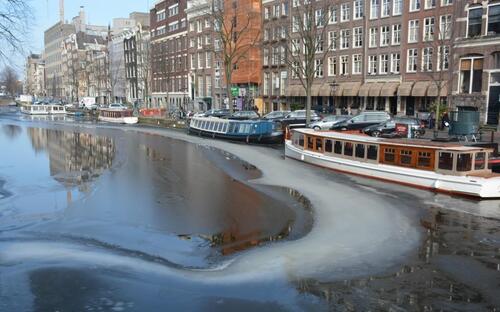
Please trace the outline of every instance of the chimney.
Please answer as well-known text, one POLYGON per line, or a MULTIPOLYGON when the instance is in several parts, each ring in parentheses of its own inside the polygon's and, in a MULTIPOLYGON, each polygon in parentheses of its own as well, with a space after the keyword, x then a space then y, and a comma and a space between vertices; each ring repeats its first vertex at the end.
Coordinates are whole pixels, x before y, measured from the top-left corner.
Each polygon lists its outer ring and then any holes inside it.
POLYGON ((64 10, 64 0, 59 0, 59 9, 60 17, 60 21, 63 25, 65 23, 64 10))

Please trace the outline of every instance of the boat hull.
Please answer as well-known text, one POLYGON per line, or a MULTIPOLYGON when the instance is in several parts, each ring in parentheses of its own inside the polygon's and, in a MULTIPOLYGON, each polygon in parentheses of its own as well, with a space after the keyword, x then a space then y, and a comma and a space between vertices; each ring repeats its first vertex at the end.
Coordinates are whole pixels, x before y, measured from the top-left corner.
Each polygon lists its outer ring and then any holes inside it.
POLYGON ((206 131, 193 128, 190 127, 188 130, 190 134, 213 138, 235 141, 250 143, 267 144, 279 144, 283 142, 283 132, 274 132, 270 134, 261 134, 240 136, 206 131))
POLYGON ((138 117, 122 117, 116 118, 100 116, 99 115, 98 120, 112 123, 125 124, 137 124, 138 122, 138 117))
POLYGON ((375 163, 367 163, 354 160, 327 156, 307 150, 303 150, 294 146, 290 141, 286 141, 285 146, 285 155, 290 158, 337 171, 370 178, 438 192, 478 198, 500 198, 500 178, 491 178, 487 179, 478 177, 468 176, 451 176, 429 171, 407 168, 402 168, 375 163))

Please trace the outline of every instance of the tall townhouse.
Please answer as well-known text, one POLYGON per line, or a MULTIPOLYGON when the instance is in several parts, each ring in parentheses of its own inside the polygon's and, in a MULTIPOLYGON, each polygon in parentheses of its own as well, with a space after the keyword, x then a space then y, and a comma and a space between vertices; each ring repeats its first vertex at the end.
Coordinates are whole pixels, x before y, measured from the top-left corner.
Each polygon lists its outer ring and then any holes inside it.
POLYGON ((220 80, 221 76, 220 67, 220 62, 217 62, 218 66, 218 70, 216 74, 216 63, 214 47, 214 41, 215 37, 213 25, 213 16, 210 14, 211 10, 211 1, 206 1, 192 0, 188 2, 188 8, 186 11, 189 24, 188 31, 188 58, 190 73, 189 78, 190 94, 193 99, 196 106, 189 109, 204 110, 215 108, 220 108, 222 103, 220 91, 220 80), (216 95, 215 84, 215 79, 217 79, 217 88, 219 92, 216 95))
POLYGON ((499 122, 500 102, 500 1, 477 1, 455 0, 457 10, 455 14, 457 35, 453 49, 453 74, 451 104, 453 108, 461 110, 474 110, 480 112, 481 122, 497 126, 499 122))
POLYGON ((290 21, 290 0, 263 0, 262 17, 263 25, 262 48, 262 82, 260 91, 263 99, 263 107, 262 111, 265 113, 278 110, 289 110, 289 104, 287 100, 288 72, 288 67, 285 61, 286 53, 286 47, 288 36, 290 21))
POLYGON ((127 101, 132 103, 143 104, 149 108, 151 104, 149 96, 151 85, 150 42, 149 19, 146 25, 140 24, 126 32, 124 39, 124 50, 125 72, 127 101))
POLYGON ((190 97, 188 79, 189 74, 187 56, 188 51, 187 38, 187 20, 186 11, 187 0, 164 0, 162 1, 157 1, 154 7, 150 12, 151 34, 152 72, 152 102, 154 106, 164 107, 170 110, 186 109, 190 97))

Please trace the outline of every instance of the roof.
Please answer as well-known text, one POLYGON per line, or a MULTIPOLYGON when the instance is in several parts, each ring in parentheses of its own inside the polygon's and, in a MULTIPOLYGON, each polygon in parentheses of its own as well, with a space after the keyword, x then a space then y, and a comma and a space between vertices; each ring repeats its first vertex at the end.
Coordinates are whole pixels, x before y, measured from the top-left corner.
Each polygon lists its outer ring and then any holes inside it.
POLYGON ((308 129, 302 128, 300 129, 293 129, 293 131, 297 131, 306 134, 324 137, 325 138, 338 139, 366 143, 373 143, 385 145, 402 146, 409 146, 417 148, 423 148, 439 150, 445 150, 463 152, 490 150, 492 149, 481 147, 467 146, 455 143, 439 142, 421 139, 388 139, 373 137, 364 134, 348 132, 330 131, 317 131, 313 129, 308 129))

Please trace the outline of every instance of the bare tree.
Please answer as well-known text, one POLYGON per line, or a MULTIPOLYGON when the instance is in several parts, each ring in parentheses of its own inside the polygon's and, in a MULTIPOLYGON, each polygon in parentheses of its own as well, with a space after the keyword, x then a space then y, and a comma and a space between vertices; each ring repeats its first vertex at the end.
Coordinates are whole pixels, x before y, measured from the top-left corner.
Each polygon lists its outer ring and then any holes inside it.
POLYGON ((0 61, 7 62, 10 58, 11 54, 24 54, 25 41, 31 19, 31 8, 28 3, 28 0, 2 0, 0 3, 0 43, 2 47, 0 50, 0 61))
POLYGON ((250 50, 260 43, 261 34, 260 11, 251 9, 245 12, 242 8, 238 8, 238 1, 229 1, 213 0, 210 7, 210 11, 205 13, 212 19, 214 26, 214 36, 217 43, 215 47, 215 57, 220 60, 223 66, 225 83, 225 87, 229 102, 229 107, 231 114, 233 111, 233 96, 231 92, 233 73, 244 60, 250 59, 249 54, 250 50))
POLYGON ((327 52, 334 43, 327 40, 327 26, 329 19, 329 1, 322 1, 298 0, 298 5, 291 8, 291 24, 280 34, 286 38, 287 44, 283 45, 285 52, 281 57, 281 61, 285 63, 291 70, 291 79, 297 79, 305 90, 306 96, 306 124, 309 125, 311 120, 312 90, 313 83, 323 69, 324 62, 327 57, 327 52))
POLYGON ((6 90, 10 95, 14 95, 18 92, 19 88, 19 76, 17 72, 11 67, 10 66, 6 66, 3 70, 1 74, 1 82, 6 88, 6 90))

